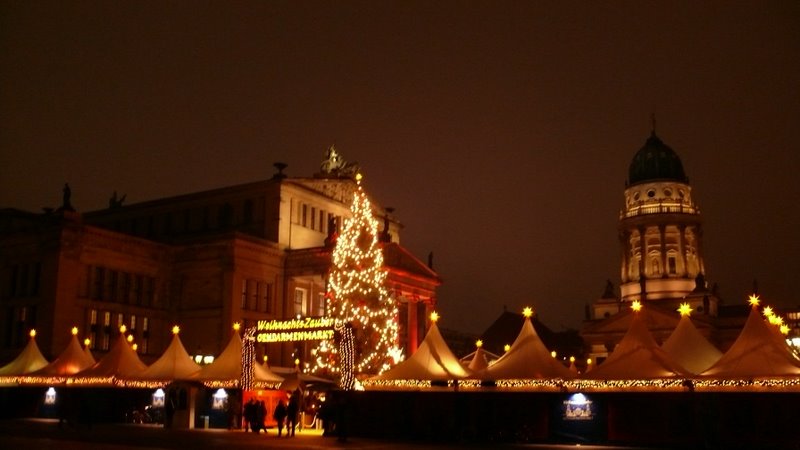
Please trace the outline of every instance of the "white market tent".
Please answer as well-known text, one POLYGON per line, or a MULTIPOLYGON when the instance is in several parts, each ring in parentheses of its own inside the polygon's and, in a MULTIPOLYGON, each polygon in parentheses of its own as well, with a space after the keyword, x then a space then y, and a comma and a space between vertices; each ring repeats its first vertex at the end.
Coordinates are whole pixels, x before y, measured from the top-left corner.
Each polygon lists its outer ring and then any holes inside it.
POLYGON ((91 351, 91 350, 88 345, 85 347, 84 348, 84 352, 87 356, 87 357, 91 362, 92 364, 90 365, 94 365, 97 362, 94 357, 94 356, 91 351))
POLYGON ((685 315, 680 320, 675 329, 667 340, 662 344, 661 348, 676 362, 693 374, 699 374, 710 367, 719 360, 722 354, 715 346, 708 341, 694 325, 689 316, 685 315))
POLYGON ((678 363, 658 345, 647 327, 643 312, 632 311, 633 317, 629 328, 625 335, 611 354, 604 362, 585 374, 584 378, 599 380, 633 380, 667 378, 673 378, 690 376, 689 372, 678 363))
POLYGON ((168 383, 177 380, 185 380, 190 378, 194 374, 200 371, 201 367, 195 363, 185 349, 179 337, 177 330, 173 329, 173 337, 170 344, 158 360, 157 360, 141 373, 135 376, 135 380, 156 381, 162 381, 168 383))
POLYGON ((459 362, 443 339, 435 321, 433 321, 423 341, 414 354, 391 369, 371 379, 376 381, 387 380, 409 380, 446 381, 464 378, 468 376, 468 372, 459 362))
POLYGON ((474 353, 472 358, 467 366, 467 368, 470 372, 475 373, 485 369, 489 366, 488 358, 487 357, 487 353, 482 347, 478 347, 474 353))
POLYGON ((76 373, 72 379, 75 384, 85 384, 104 385, 113 384, 114 380, 118 378, 129 379, 134 378, 143 372, 147 367, 139 358, 137 354, 126 340, 124 333, 120 333, 109 353, 94 365, 86 370, 76 373))
MULTIPOLYGON (((228 387, 238 386, 242 377, 242 351, 243 345, 239 332, 235 330, 228 344, 221 354, 210 364, 201 368, 201 370, 192 374, 189 378, 198 381, 228 387)), ((263 365, 254 362, 253 367, 254 375, 253 380, 256 385, 267 386, 276 386, 282 382, 283 378, 275 374, 268 368, 263 365)))
POLYGON ((739 336, 727 352, 711 367, 700 375, 707 377, 721 378, 794 377, 800 376, 800 361, 794 355, 783 340, 776 337, 775 332, 771 327, 760 315, 758 309, 754 305, 739 336))
POLYGON ((46 379, 50 377, 65 377, 73 375, 94 365, 95 361, 89 358, 80 345, 75 334, 73 334, 71 340, 58 357, 52 362, 46 366, 30 374, 31 380, 26 380, 26 382, 35 382, 37 378, 46 379))
POLYGON ((551 379, 558 378, 567 379, 574 378, 573 374, 555 358, 551 354, 545 346, 536 332, 531 322, 530 317, 526 317, 520 332, 508 351, 493 364, 473 377, 483 380, 528 379, 551 379))
POLYGON ((0 376, 6 377, 24 375, 40 369, 48 365, 48 361, 44 357, 39 349, 35 339, 35 333, 31 332, 32 335, 28 343, 20 354, 11 362, 0 368, 0 376))

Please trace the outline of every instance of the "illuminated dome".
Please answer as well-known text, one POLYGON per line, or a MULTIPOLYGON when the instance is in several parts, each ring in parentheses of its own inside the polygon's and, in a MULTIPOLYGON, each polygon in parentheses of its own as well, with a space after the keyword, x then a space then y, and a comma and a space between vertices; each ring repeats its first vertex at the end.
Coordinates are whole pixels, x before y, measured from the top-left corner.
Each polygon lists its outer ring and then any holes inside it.
POLYGON ((630 165, 629 170, 628 185, 632 185, 645 182, 660 180, 670 180, 688 183, 688 179, 684 172, 681 160, 675 152, 658 138, 654 131, 644 145, 635 155, 630 165))

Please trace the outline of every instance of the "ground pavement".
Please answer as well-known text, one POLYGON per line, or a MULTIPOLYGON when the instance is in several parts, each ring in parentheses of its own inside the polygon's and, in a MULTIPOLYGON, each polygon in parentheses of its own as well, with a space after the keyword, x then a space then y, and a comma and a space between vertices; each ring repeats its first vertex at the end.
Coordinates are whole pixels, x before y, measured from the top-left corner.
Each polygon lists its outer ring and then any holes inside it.
MULTIPOLYGON (((278 438, 274 429, 268 431, 267 435, 225 430, 166 430, 159 426, 145 425, 98 424, 89 428, 84 425, 76 427, 67 426, 59 427, 57 420, 41 419, 16 419, 12 420, 0 420, 0 449, 63 450, 140 450, 145 449, 162 450, 229 450, 238 449, 313 450, 332 449, 355 450, 391 450, 398 449, 421 450, 439 450, 496 448, 501 449, 595 449, 610 450, 624 447, 559 445, 507 445, 487 444, 477 445, 468 443, 454 444, 444 444, 405 442, 392 442, 359 438, 351 438, 341 443, 334 437, 323 437, 319 430, 303 430, 291 438, 283 437, 278 438)), ((633 450, 630 446, 624 450, 633 450)))

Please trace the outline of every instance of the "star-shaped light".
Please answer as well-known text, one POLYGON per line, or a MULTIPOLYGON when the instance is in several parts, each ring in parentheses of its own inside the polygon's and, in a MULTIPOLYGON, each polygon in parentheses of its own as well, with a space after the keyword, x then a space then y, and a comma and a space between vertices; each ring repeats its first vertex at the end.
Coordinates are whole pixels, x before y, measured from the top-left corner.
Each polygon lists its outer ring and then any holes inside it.
POLYGON ((89 346, 91 342, 92 341, 88 338, 86 338, 85 340, 84 338, 84 343, 85 347, 89 347, 89 346))
POLYGON ((788 335, 790 330, 790 328, 788 325, 784 324, 783 324, 781 325, 780 326, 780 332, 784 335, 788 335))
POLYGON ((439 315, 436 311, 433 311, 430 315, 430 321, 434 323, 438 322, 440 316, 439 315))
POLYGON ((768 320, 770 324, 774 325, 779 326, 784 324, 784 321, 782 317, 776 315, 768 316, 768 320))
POLYGON ((504 349, 505 352, 508 352, 510 350, 511 346, 509 344, 505 344, 504 349))
POLYGON ((119 327, 119 328, 120 333, 124 333, 127 331, 127 327, 124 324, 119 327))
POLYGON ((557 353, 554 349, 552 352, 551 350, 551 357, 555 358, 557 357, 557 353))
POLYGON ((180 327, 178 325, 174 325, 172 329, 172 333, 175 335, 179 334, 180 330, 180 327))
POLYGON ((134 337, 132 336, 134 335, 128 335, 127 338, 127 340, 129 343, 133 342, 134 337))
POLYGON ((771 306, 765 306, 762 312, 764 316, 768 318, 774 314, 773 310, 771 306))
POLYGON ((233 325, 233 329, 236 331, 239 331, 241 326, 239 322, 235 322, 233 325))
POLYGON ((134 343, 133 345, 132 343, 132 349, 134 352, 138 351, 138 344, 134 343))
POLYGON ((591 358, 588 358, 586 362, 587 362, 587 366, 590 366, 593 362, 591 358))
POLYGON ((36 331, 35 329, 31 329, 29 333, 30 337, 33 338, 36 336, 36 331))
POLYGON ((756 307, 760 304, 760 299, 758 295, 754 294, 752 295, 750 295, 748 301, 751 306, 756 307))
POLYGON ((357 182, 359 185, 362 179, 363 179, 363 175, 359 172, 358 172, 355 177, 356 182, 357 182))
POLYGON ((71 334, 74 336, 78 334, 78 329, 77 327, 73 327, 71 330, 71 334))
POLYGON ((570 360, 571 363, 574 363, 576 359, 574 356, 570 356, 569 360, 570 360))
POLYGON ((477 348, 481 348, 483 345, 483 341, 479 339, 480 340, 477 340, 475 344, 477 348))
POLYGON ((677 311, 680 313, 681 317, 687 317, 691 314, 692 309, 688 303, 682 303, 679 307, 677 311))
POLYGON ((642 307, 641 303, 637 300, 634 300, 631 305, 631 308, 633 311, 638 313, 642 308, 642 307))
POLYGON ((529 318, 532 317, 533 313, 533 311, 531 307, 525 307, 523 310, 523 315, 525 318, 529 318))

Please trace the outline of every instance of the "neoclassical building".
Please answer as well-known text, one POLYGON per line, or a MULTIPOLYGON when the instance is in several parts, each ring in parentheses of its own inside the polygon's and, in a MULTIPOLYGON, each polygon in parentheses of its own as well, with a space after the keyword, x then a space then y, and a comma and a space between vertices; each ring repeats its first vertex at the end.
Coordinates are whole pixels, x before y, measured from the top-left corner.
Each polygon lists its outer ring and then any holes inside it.
MULTIPOLYGON (((71 206, 68 185, 60 208, 39 213, 8 209, 0 210, 0 322, 4 327, 0 340, 0 362, 12 359, 26 342, 29 329, 36 328, 39 345, 46 357, 54 357, 67 345, 71 326, 77 325, 99 357, 108 350, 118 325, 125 324, 134 336, 144 361, 160 355, 169 342, 171 325, 181 324, 181 337, 190 354, 217 355, 227 343, 234 321, 250 327, 258 321, 323 315, 325 310, 325 282, 333 246, 331 240, 342 219, 350 215, 356 166, 346 164, 332 147, 319 172, 309 177, 288 177, 285 164, 276 163, 276 173, 267 180, 127 205, 114 194, 107 209, 82 213, 71 206)), ((389 291, 399 303, 401 340, 410 355, 424 335, 428 313, 436 303, 436 290, 442 281, 436 272, 400 245, 401 222, 372 199, 375 216, 384 223, 381 235, 389 291)), ((296 358, 307 362, 313 341, 262 345, 257 349, 275 365, 291 365, 296 358)))
POLYGON ((737 307, 722 308, 715 287, 709 288, 705 279, 706 266, 703 251, 703 233, 701 213, 678 154, 661 140, 654 131, 634 156, 630 164, 624 191, 624 204, 619 214, 618 231, 620 247, 620 287, 618 295, 610 281, 601 297, 589 305, 585 324, 581 333, 589 348, 590 356, 601 361, 607 356, 624 334, 630 319, 629 305, 632 300, 641 300, 648 311, 648 324, 658 340, 666 339, 677 324, 678 316, 675 312, 680 303, 689 303, 695 312, 694 318, 697 325, 712 341, 723 346, 735 337, 741 318, 737 307))

